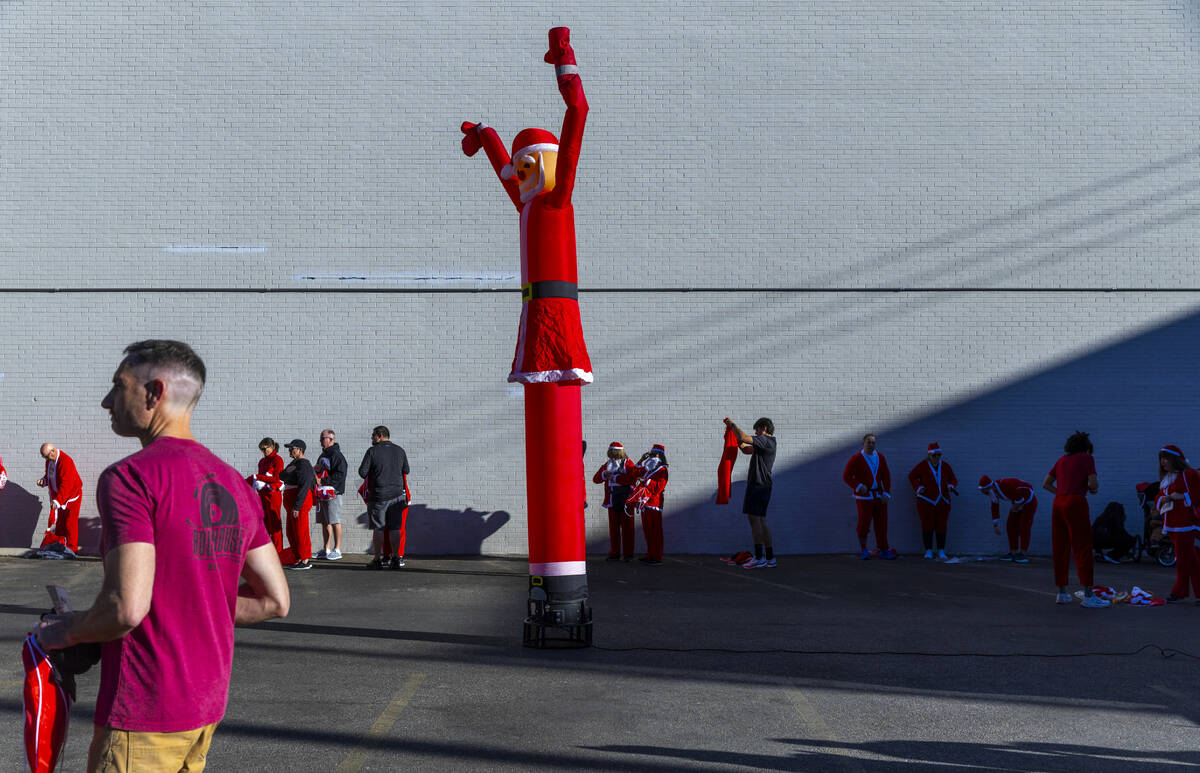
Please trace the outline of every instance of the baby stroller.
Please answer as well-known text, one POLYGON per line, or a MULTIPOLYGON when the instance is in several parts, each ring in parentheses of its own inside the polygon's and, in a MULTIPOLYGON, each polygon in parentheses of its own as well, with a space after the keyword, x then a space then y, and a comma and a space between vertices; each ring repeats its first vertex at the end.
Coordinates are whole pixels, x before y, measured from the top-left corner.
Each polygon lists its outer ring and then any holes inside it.
POLYGON ((1134 549, 1135 560, 1140 562, 1142 554, 1145 553, 1154 558, 1158 564, 1164 567, 1174 566, 1176 559, 1174 547, 1170 539, 1162 532, 1163 518, 1156 508, 1155 503, 1159 492, 1160 484, 1156 481, 1137 484, 1137 496, 1144 515, 1144 532, 1134 549))

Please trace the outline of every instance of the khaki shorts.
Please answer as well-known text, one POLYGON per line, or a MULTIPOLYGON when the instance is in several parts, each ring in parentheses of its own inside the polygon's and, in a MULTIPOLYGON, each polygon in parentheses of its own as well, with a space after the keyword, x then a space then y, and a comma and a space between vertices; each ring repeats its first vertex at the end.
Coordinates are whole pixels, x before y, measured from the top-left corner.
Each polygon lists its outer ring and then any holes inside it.
POLYGON ((88 773, 197 773, 205 768, 207 753, 218 722, 194 730, 177 732, 143 732, 122 730, 104 726, 96 726, 90 749, 87 769, 88 773))

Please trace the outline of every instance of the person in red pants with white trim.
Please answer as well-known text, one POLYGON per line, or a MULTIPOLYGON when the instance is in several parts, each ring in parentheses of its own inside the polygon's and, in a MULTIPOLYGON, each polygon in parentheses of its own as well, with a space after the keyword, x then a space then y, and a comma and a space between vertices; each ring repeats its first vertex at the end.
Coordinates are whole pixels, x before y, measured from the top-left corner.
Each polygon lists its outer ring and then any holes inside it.
POLYGON ((36 483, 40 487, 48 488, 51 499, 48 526, 40 547, 46 547, 56 543, 64 545, 71 553, 78 553, 79 517, 82 501, 82 482, 72 458, 50 443, 44 443, 40 449, 40 454, 45 461, 45 475, 36 483))
POLYGON ((632 490, 631 485, 637 477, 637 467, 628 457, 622 444, 614 441, 608 448, 606 461, 593 476, 593 483, 604 484, 604 497, 602 506, 608 511, 610 546, 607 561, 623 560, 627 562, 634 560, 635 526, 634 520, 625 511, 625 505, 632 490))
POLYGON ((887 536, 887 505, 890 498, 890 472, 884 455, 877 451, 877 440, 875 434, 866 434, 862 441, 862 451, 851 457, 844 468, 843 481, 851 488, 856 505, 858 517, 856 531, 860 544, 860 559, 869 559, 872 555, 867 549, 867 537, 873 523, 879 558, 889 560, 897 558, 898 554, 889 548, 887 536))
POLYGON ((652 449, 642 456, 636 468, 638 477, 626 503, 625 512, 631 516, 637 512, 641 513, 643 532, 647 547, 647 554, 639 561, 654 566, 661 566, 663 562, 664 541, 662 515, 664 500, 663 492, 668 481, 668 468, 664 446, 655 443, 652 449))
POLYGON ((916 496, 916 508, 920 519, 926 559, 934 559, 934 535, 937 539, 937 558, 943 560, 948 558, 945 550, 948 519, 951 508, 949 494, 958 495, 956 476, 950 464, 942 461, 942 452, 936 441, 927 446, 927 458, 915 466, 908 476, 916 496))
POLYGON ((1172 603, 1187 600, 1190 590, 1200 599, 1200 556, 1197 552, 1196 538, 1200 529, 1200 518, 1195 507, 1200 501, 1200 475, 1190 465, 1177 445, 1166 445, 1160 449, 1158 456, 1160 476, 1160 493, 1156 501, 1156 507, 1164 518, 1163 532, 1169 535, 1175 548, 1176 560, 1176 576, 1174 587, 1165 600, 1172 603))
POLYGON ((278 453, 279 447, 272 437, 264 437, 257 446, 264 457, 259 460, 256 474, 248 477, 247 480, 259 494, 263 511, 264 525, 277 552, 283 552, 283 543, 282 539, 283 523, 281 516, 283 484, 279 477, 286 465, 278 453))
POLYGON ((990 497, 992 522, 995 534, 1000 535, 999 518, 1000 509, 999 502, 1002 498, 1011 502, 1011 506, 1006 523, 1009 553, 1001 557, 1001 561, 1011 561, 1017 563, 1029 563, 1026 554, 1030 545, 1032 524, 1037 510, 1038 502, 1032 484, 1016 478, 1003 478, 995 480, 984 474, 980 479, 978 487, 981 493, 990 497))
POLYGON ((1084 592, 1083 606, 1091 608, 1110 607, 1110 602, 1093 595, 1094 573, 1094 557, 1090 516, 1086 495, 1098 493, 1098 482, 1092 444, 1087 432, 1076 432, 1068 438, 1064 446, 1065 454, 1056 461, 1044 480, 1043 487, 1055 495, 1052 507, 1052 548, 1055 582, 1058 587, 1056 603, 1069 605, 1073 600, 1067 589, 1071 556, 1073 552, 1078 577, 1084 592))

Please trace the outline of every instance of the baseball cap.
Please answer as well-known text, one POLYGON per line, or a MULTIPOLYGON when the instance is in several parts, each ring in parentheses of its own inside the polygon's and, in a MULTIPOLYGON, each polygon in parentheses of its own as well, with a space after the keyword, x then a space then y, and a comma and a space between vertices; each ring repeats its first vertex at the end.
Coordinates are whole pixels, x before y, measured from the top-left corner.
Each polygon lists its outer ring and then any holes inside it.
POLYGON ((297 448, 303 452, 306 451, 306 445, 304 441, 300 439, 294 439, 289 443, 285 445, 285 448, 297 448))

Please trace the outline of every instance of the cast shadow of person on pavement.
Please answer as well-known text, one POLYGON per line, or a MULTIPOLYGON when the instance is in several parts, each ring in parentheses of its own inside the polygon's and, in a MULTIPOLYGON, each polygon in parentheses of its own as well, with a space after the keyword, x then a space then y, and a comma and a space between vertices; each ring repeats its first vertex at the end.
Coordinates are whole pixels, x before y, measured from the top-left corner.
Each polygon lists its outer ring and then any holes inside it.
MULTIPOLYGON (((483 542, 511 520, 511 515, 505 511, 481 511, 468 508, 462 511, 447 509, 430 508, 419 504, 412 504, 406 522, 406 553, 412 555, 481 555, 483 542)), ((368 514, 364 511, 355 517, 356 522, 366 528, 368 514)))

